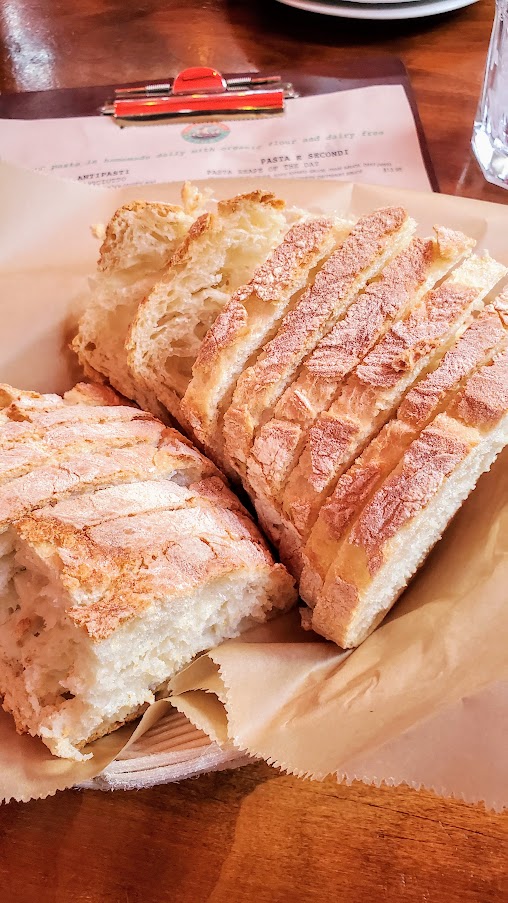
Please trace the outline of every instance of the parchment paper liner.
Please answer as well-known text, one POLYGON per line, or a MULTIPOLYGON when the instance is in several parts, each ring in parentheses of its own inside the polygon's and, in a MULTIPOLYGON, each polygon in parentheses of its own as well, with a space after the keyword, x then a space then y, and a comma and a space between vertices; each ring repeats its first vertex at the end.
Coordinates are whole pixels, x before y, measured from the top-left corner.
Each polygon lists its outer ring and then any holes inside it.
MULTIPOLYGON (((508 454, 504 454, 468 501, 391 617, 351 656, 301 630, 295 613, 202 656, 172 682, 172 704, 198 726, 194 731, 180 714, 168 715, 168 702, 153 705, 135 731, 127 727, 93 745, 94 759, 79 765, 52 758, 40 741, 16 736, 8 715, 0 716, 0 789, 3 799, 42 797, 78 783, 87 786, 144 786, 246 761, 245 752, 298 774, 318 777, 336 773, 341 778, 424 786, 497 808, 508 805, 506 742, 508 734, 508 664, 506 655, 508 576, 508 454)), ((97 246, 87 231, 90 223, 105 220, 119 204, 135 196, 177 201, 178 186, 152 186, 116 191, 60 182, 0 164, 4 234, 0 242, 0 295, 9 308, 8 326, 0 338, 1 378, 27 388, 59 392, 74 382, 73 360, 62 350, 85 293, 86 274, 92 271, 97 246)), ((386 203, 404 203, 427 234, 434 221, 465 230, 507 264, 507 208, 478 201, 332 182, 278 182, 274 188, 291 202, 322 210, 335 209, 358 213, 386 203)), ((218 198, 253 187, 250 181, 213 182, 218 198)))

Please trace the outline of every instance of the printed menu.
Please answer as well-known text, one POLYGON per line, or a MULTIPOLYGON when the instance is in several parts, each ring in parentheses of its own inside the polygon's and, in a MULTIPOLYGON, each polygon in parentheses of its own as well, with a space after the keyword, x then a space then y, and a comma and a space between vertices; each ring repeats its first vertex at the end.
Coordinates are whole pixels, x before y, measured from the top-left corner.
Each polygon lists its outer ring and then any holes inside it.
POLYGON ((287 100, 284 114, 254 119, 231 119, 189 122, 184 121, 122 126, 105 116, 86 116, 40 119, 0 119, 0 160, 67 179, 111 187, 185 180, 233 177, 329 178, 429 191, 431 183, 423 157, 416 124, 408 95, 402 84, 378 84, 287 100))

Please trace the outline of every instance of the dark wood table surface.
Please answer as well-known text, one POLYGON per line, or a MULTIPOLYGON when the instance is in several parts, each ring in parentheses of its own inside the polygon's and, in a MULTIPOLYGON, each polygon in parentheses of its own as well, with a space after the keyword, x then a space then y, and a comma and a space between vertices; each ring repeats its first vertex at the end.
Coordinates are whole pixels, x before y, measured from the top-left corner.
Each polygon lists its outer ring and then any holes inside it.
MULTIPOLYGON (((141 792, 66 792, 44 801, 5 806, 0 809, 0 899, 3 903, 87 901, 199 903, 278 903, 308 901, 455 903, 500 903, 508 900, 508 815, 494 815, 481 807, 439 798, 426 791, 299 781, 261 764, 141 792)), ((213 65, 225 71, 297 69, 303 73, 327 70, 332 76, 339 60, 382 53, 398 54, 408 68, 442 191, 507 203, 508 193, 485 183, 468 147, 493 16, 492 0, 481 0, 468 8, 438 17, 402 22, 356 22, 301 12, 268 0, 86 0, 4 0, 0 5, 0 91, 12 92, 162 78, 191 65, 213 65)))

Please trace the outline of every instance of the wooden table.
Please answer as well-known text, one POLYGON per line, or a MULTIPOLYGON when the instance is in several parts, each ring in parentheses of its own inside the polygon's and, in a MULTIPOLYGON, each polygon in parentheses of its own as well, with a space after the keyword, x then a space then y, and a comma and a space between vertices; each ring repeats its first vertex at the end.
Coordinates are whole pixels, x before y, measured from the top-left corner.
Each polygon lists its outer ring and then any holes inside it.
MULTIPOLYGON (((374 903, 398 900, 431 903, 498 903, 508 900, 508 817, 485 812, 483 808, 439 799, 429 792, 305 782, 280 774, 264 765, 254 766, 138 793, 69 792, 45 801, 9 805, 0 811, 0 898, 3 903, 37 901, 183 903, 339 901, 374 903)), ((86 0, 72 5, 60 0, 4 0, 0 7, 0 90, 21 91, 161 78, 192 64, 213 65, 225 71, 272 70, 294 67, 311 75, 318 64, 333 73, 336 61, 345 56, 386 52, 398 54, 409 69, 442 191, 506 202, 508 194, 484 182, 469 149, 471 127, 480 87, 494 4, 483 0, 462 11, 437 18, 397 23, 360 23, 317 16, 280 6, 273 0, 129 0, 86 0)))

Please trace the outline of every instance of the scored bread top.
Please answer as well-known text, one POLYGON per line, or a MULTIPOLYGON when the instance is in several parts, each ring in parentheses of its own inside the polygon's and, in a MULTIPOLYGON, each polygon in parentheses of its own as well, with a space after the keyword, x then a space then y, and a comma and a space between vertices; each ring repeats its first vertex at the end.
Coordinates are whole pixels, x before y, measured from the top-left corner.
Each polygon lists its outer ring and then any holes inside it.
POLYGON ((240 376, 235 389, 231 405, 224 415, 224 431, 227 454, 231 464, 245 477, 247 459, 262 417, 266 416, 292 379, 300 364, 334 323, 345 311, 357 293, 365 284, 403 244, 408 242, 415 225, 402 208, 394 207, 379 210, 360 219, 341 246, 330 257, 317 274, 313 284, 284 319, 276 335, 268 344, 255 363, 240 376))
POLYGON ((303 552, 304 565, 301 581, 302 596, 307 600, 314 598, 349 528, 381 482, 399 462, 408 446, 438 413, 445 408, 451 410, 453 400, 461 390, 465 379, 474 385, 471 377, 478 368, 482 367, 508 344, 508 329, 503 316, 498 313, 495 305, 489 305, 469 326, 440 362, 438 366, 412 388, 399 407, 396 417, 387 423, 348 470, 341 476, 334 491, 323 505, 303 552))
POLYGON ((284 493, 283 509, 301 535, 306 539, 318 515, 322 502, 333 490, 339 477, 352 462, 369 439, 393 413, 406 391, 416 380, 425 367, 439 358, 455 339, 462 325, 471 312, 481 306, 486 295, 506 272, 505 267, 488 257, 472 257, 461 264, 441 286, 431 292, 401 321, 397 322, 357 367, 327 411, 318 416, 309 433, 305 448, 287 483, 284 493))
POLYGON ((259 585, 259 598, 252 601, 265 615, 272 607, 285 608, 295 600, 293 580, 281 565, 274 564, 267 546, 251 518, 228 488, 218 470, 178 433, 134 407, 94 405, 98 397, 104 402, 104 394, 81 386, 68 394, 73 403, 82 395, 91 399, 91 406, 67 403, 56 395, 48 399, 34 395, 28 400, 39 406, 22 410, 23 419, 8 419, 19 416, 20 393, 4 388, 4 400, 17 399, 4 408, 5 419, 0 426, 0 456, 27 456, 29 472, 10 479, 6 471, 0 481, 0 531, 10 527, 9 541, 14 540, 20 562, 40 563, 45 573, 65 593, 67 617, 94 641, 106 640, 121 624, 140 615, 152 605, 186 597, 188 593, 222 593, 229 578, 259 585))
POLYGON ((306 434, 318 415, 329 406, 340 389, 342 382, 387 330, 424 296, 463 256, 471 251, 474 242, 461 233, 436 226, 435 240, 414 238, 409 246, 390 261, 377 280, 369 284, 351 305, 344 316, 321 341, 302 367, 300 374, 286 390, 275 407, 272 418, 258 431, 248 463, 248 482, 256 493, 267 492, 277 499, 304 446, 306 434))
POLYGON ((139 615, 156 601, 167 602, 206 586, 233 572, 274 572, 278 579, 280 592, 290 598, 292 593, 291 580, 280 566, 275 566, 253 523, 235 498, 218 478, 213 478, 209 495, 200 491, 199 486, 192 490, 161 484, 157 488, 145 483, 130 484, 123 496, 123 512, 119 511, 118 496, 94 505, 94 512, 84 519, 81 498, 64 503, 61 517, 58 505, 35 512, 18 523, 16 531, 28 548, 45 559, 46 568, 55 568, 69 598, 68 617, 94 640, 99 641, 111 635, 119 625, 139 615))
POLYGON ((109 406, 116 405, 126 405, 126 401, 119 396, 115 391, 105 385, 91 384, 82 382, 77 384, 62 397, 56 394, 42 394, 37 392, 17 389, 7 384, 0 384, 0 424, 6 420, 17 420, 30 419, 30 411, 44 411, 70 404, 109 406))
POLYGON ((128 482, 134 479, 173 479, 185 483, 188 479, 192 482, 201 477, 201 461, 196 459, 197 453, 171 440, 167 446, 163 443, 156 448, 144 443, 132 447, 115 449, 91 455, 88 451, 73 455, 59 464, 44 464, 0 487, 0 530, 5 528, 10 522, 18 519, 33 509, 46 505, 53 500, 75 494, 80 494, 94 488, 128 482))
POLYGON ((447 523, 475 485, 478 478, 491 464, 508 440, 508 355, 506 348, 469 377, 443 412, 438 414, 406 450, 395 467, 359 511, 352 526, 333 559, 323 584, 314 595, 312 603, 315 607, 312 622, 320 632, 324 630, 344 645, 357 645, 391 606, 418 564, 440 536, 447 523), (475 398, 472 407, 466 401, 475 398), (406 568, 404 554, 409 558, 406 568))
POLYGON ((476 427, 479 431, 488 430, 492 425, 497 423, 508 407, 508 350, 498 355, 490 365, 484 367, 469 380, 459 396, 450 407, 449 414, 459 419, 465 424, 476 427))
POLYGON ((45 434, 25 435, 21 440, 4 444, 0 442, 0 484, 22 475, 35 467, 45 464, 54 464, 80 452, 93 453, 97 450, 105 450, 109 448, 124 448, 145 443, 155 446, 159 444, 164 428, 163 424, 153 418, 139 417, 126 422, 110 421, 94 423, 68 424, 61 425, 48 429, 45 434))
POLYGON ((82 383, 64 397, 35 395, 26 400, 33 407, 21 406, 22 397, 3 386, 4 398, 16 397, 16 401, 3 409, 0 425, 0 529, 35 508, 66 495, 82 493, 93 487, 125 482, 134 479, 173 479, 185 485, 219 474, 215 467, 175 430, 165 427, 151 416, 133 407, 117 405, 118 397, 101 387, 87 387, 82 383), (86 404, 75 404, 78 398, 86 399, 86 404), (103 405, 107 398, 112 402, 111 406, 103 405))
POLYGON ((332 218, 305 218, 292 226, 268 258, 255 272, 250 282, 238 289, 208 331, 202 342, 192 370, 192 377, 182 403, 184 413, 200 441, 217 453, 221 450, 221 414, 238 377, 249 358, 272 336, 285 312, 292 307, 307 282, 310 272, 331 253, 336 244, 345 237, 351 224, 332 218))
POLYGON ((220 202, 215 214, 203 214, 192 227, 186 240, 171 261, 167 271, 140 305, 127 337, 126 345, 129 367, 133 379, 155 396, 171 415, 188 430, 188 423, 182 412, 180 402, 192 377, 192 368, 205 334, 237 288, 251 278, 255 270, 266 258, 287 228, 283 202, 270 193, 258 191, 220 202))

